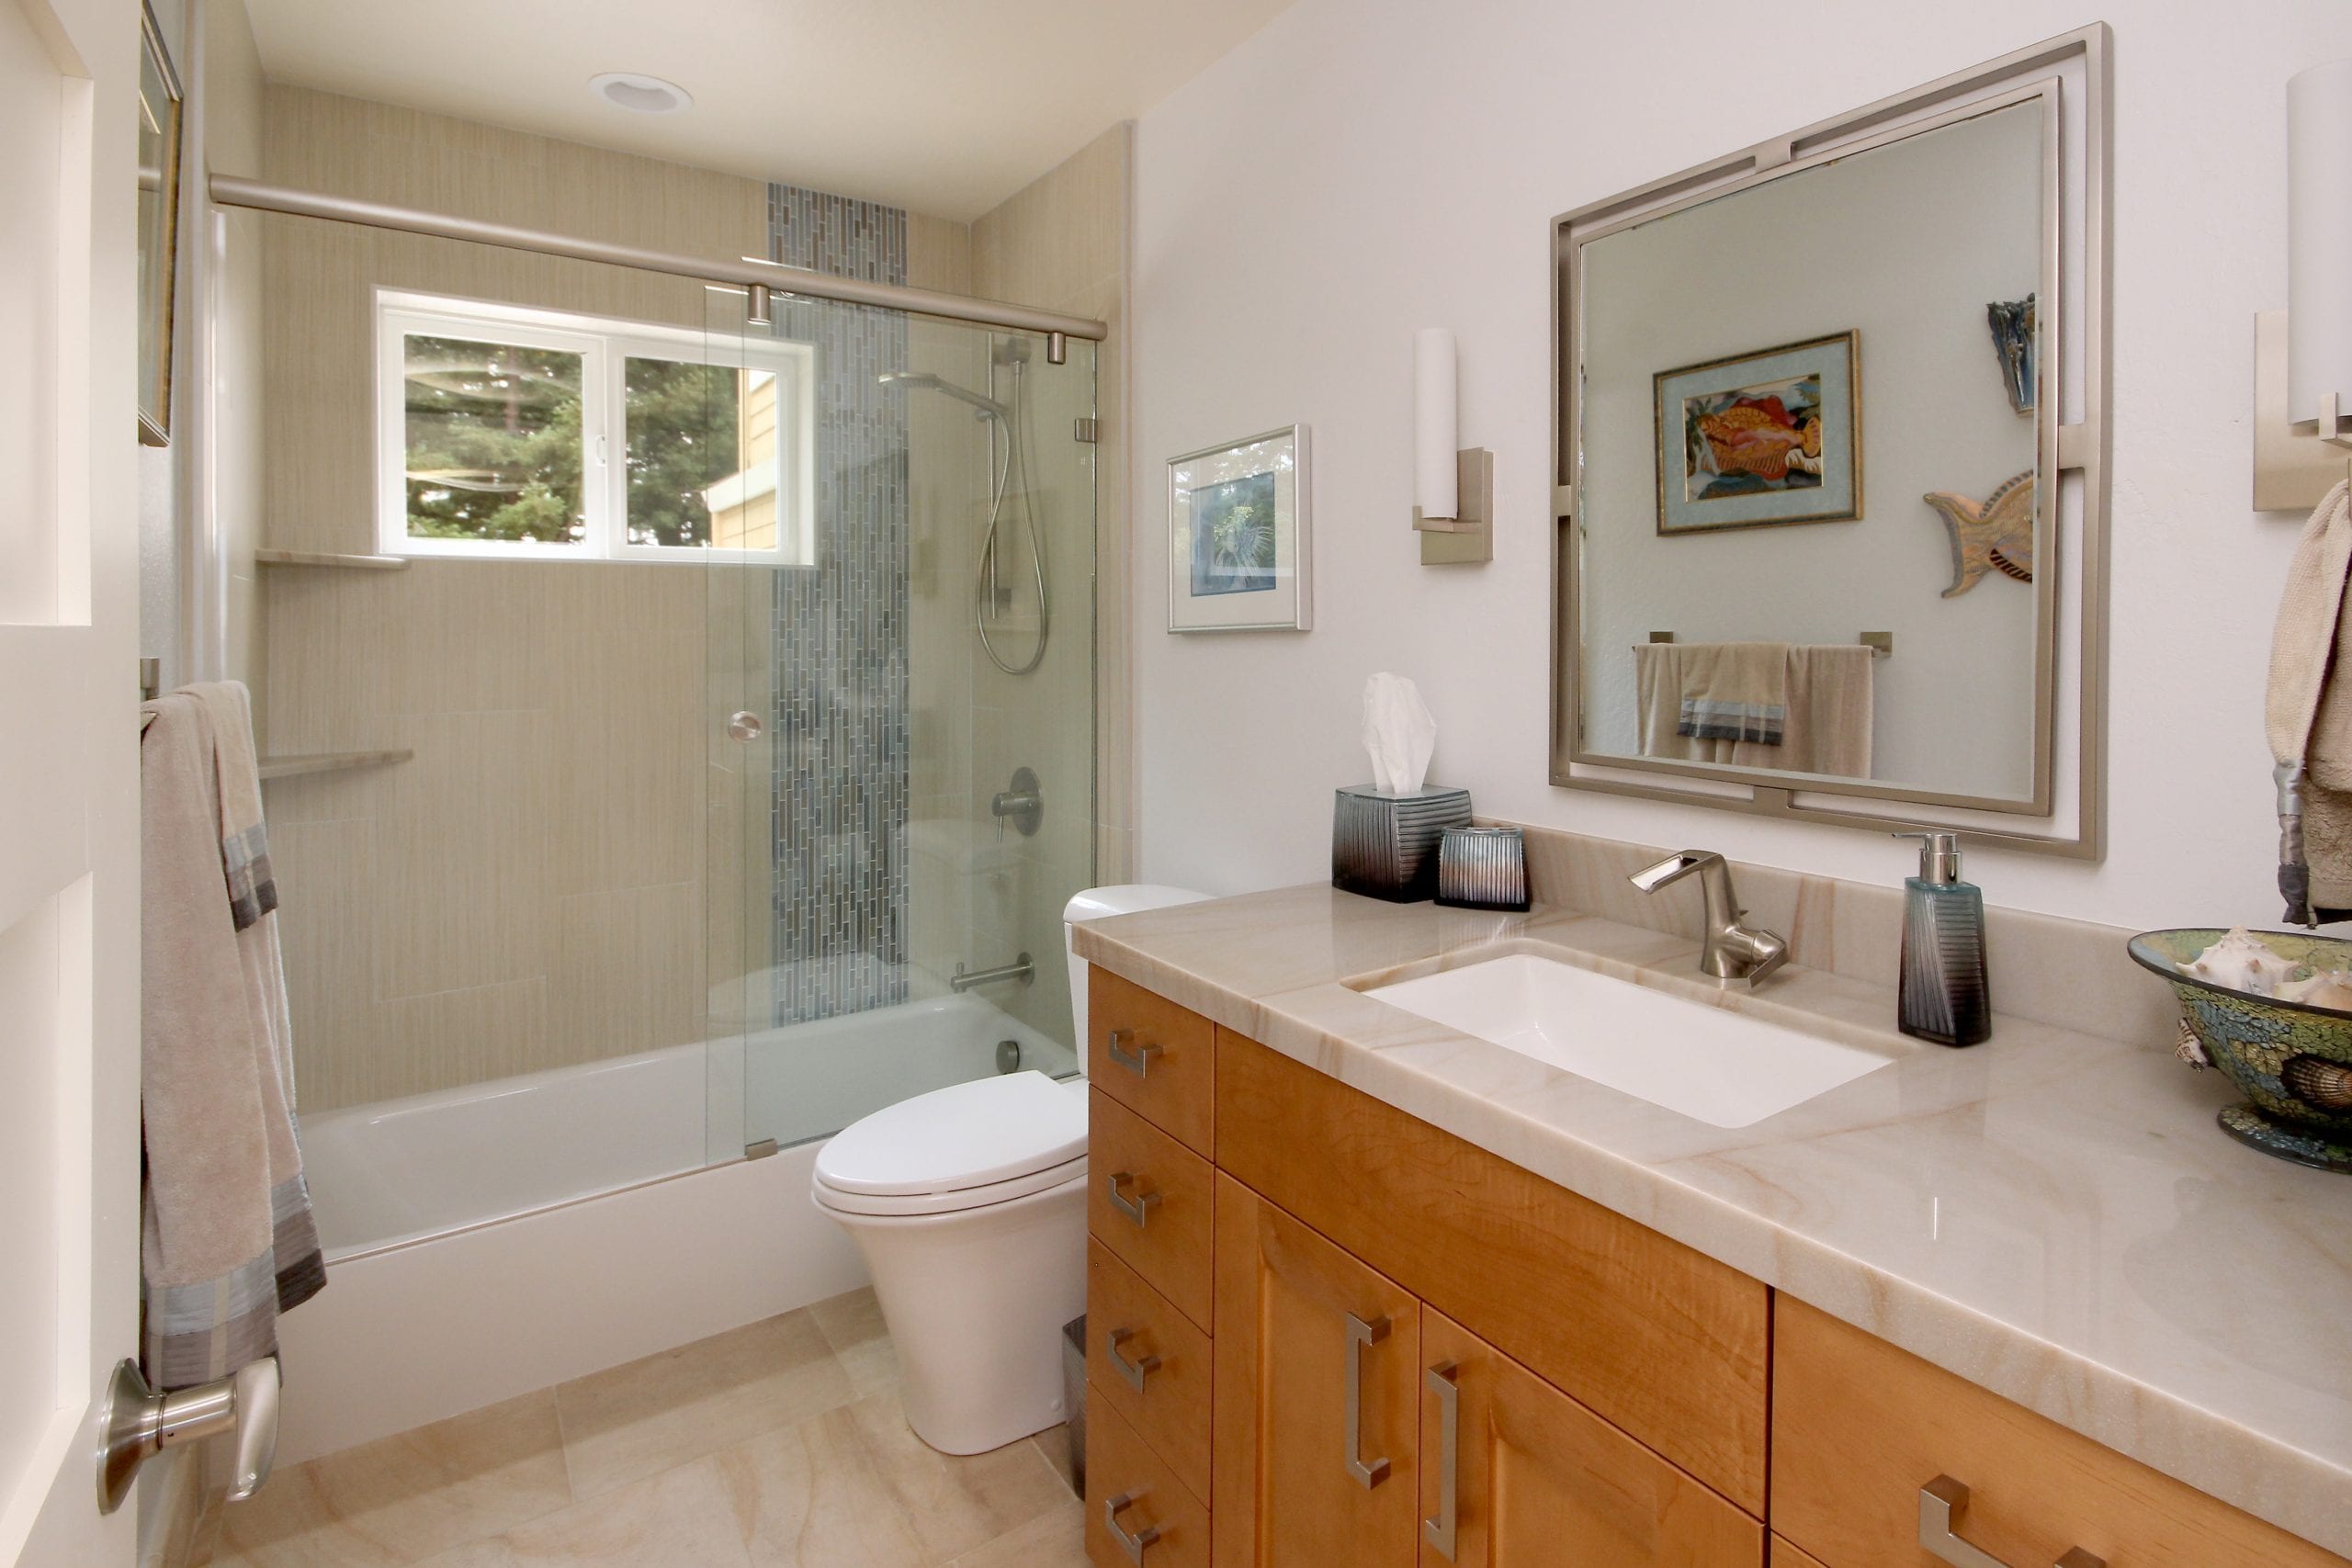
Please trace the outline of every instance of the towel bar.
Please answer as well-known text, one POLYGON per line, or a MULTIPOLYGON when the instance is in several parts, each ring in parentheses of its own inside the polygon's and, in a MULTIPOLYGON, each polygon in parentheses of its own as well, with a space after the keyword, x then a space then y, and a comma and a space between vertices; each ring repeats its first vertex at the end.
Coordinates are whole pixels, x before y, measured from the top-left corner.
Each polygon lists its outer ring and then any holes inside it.
MULTIPOLYGON (((1858 644, 1871 648, 1875 657, 1891 657, 1894 650, 1894 633, 1880 631, 1867 631, 1859 634, 1855 639, 1858 644)), ((1649 644, 1672 644, 1678 641, 1677 633, 1653 630, 1646 635, 1649 644)))

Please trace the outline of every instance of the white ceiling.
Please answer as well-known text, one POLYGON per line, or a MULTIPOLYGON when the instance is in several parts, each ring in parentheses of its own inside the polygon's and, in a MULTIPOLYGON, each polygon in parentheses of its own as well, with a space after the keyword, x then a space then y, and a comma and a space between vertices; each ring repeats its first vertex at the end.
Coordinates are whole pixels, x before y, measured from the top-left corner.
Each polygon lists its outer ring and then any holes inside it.
POLYGON ((245 0, 269 79, 394 103, 764 179, 777 179, 963 220, 978 216, 1120 119, 1136 117, 1283 10, 1290 0, 245 0), (588 79, 619 70, 673 80, 695 96, 690 110, 667 117, 629 113, 594 97, 588 79))

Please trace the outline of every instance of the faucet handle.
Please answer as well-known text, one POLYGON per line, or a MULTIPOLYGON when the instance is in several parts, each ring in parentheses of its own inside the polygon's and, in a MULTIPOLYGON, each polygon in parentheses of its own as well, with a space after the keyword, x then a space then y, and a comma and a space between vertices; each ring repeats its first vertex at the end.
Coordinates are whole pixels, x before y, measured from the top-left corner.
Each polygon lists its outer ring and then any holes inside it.
POLYGON ((1789 959, 1789 948, 1785 939, 1770 931, 1752 930, 1752 948, 1762 956, 1758 965, 1747 971, 1746 977, 1751 987, 1756 987, 1783 965, 1789 959))

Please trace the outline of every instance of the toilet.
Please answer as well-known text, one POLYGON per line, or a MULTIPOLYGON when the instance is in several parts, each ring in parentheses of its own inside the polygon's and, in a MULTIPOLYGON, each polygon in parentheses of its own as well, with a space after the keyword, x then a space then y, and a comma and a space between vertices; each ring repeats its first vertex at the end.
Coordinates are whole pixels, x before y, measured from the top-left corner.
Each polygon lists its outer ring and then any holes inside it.
POLYGON ((950 1455, 984 1452, 1065 1421, 1059 1329, 1085 1309, 1086 1111, 1086 964, 1070 951, 1073 922, 1203 900, 1209 896, 1155 884, 1091 888, 1070 900, 1064 913, 1080 1076, 1061 1083, 1032 1069, 957 1084, 890 1105, 848 1126, 819 1151, 811 1187, 814 1203, 846 1229, 862 1252, 900 1365, 904 1408, 917 1436, 950 1455))

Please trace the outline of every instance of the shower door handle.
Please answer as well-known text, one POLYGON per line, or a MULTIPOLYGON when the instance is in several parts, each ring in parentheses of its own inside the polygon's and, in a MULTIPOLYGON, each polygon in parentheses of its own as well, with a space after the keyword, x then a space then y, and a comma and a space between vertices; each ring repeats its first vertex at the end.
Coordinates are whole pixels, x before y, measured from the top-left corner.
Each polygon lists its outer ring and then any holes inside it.
POLYGON ((1137 1180, 1132 1172, 1120 1171, 1110 1175, 1105 1181, 1110 1202, 1139 1229, 1147 1228, 1149 1213, 1160 1202, 1160 1194, 1154 1190, 1139 1190, 1132 1200, 1122 1191, 1124 1187, 1137 1180))

